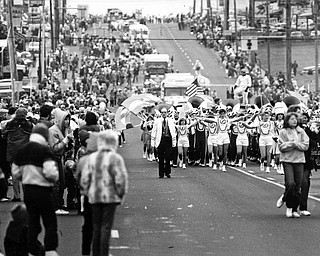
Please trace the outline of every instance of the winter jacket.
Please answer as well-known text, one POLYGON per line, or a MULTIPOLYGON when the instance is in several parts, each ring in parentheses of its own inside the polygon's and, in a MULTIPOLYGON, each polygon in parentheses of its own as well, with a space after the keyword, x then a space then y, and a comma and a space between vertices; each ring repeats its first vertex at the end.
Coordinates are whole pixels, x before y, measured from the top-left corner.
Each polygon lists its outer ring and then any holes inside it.
POLYGON ((124 162, 123 158, 118 154, 112 151, 104 150, 99 150, 91 154, 85 158, 85 162, 82 166, 80 184, 84 195, 88 196, 89 203, 93 204, 100 203, 121 203, 122 200, 127 191, 128 185, 128 176, 126 168, 124 162))
POLYGON ((309 144, 309 138, 306 133, 302 128, 298 127, 295 129, 296 131, 296 136, 293 129, 289 128, 283 129, 280 131, 279 138, 280 161, 280 162, 293 163, 306 163, 304 151, 308 150, 309 144))
POLYGON ((22 184, 27 185, 35 185, 43 187, 49 187, 53 186, 58 179, 59 175, 57 164, 54 160, 54 156, 52 152, 48 146, 47 142, 44 137, 38 134, 32 134, 30 137, 30 142, 22 147, 14 160, 12 167, 12 174, 14 178, 18 179, 22 179, 22 184))
POLYGON ((55 124, 49 128, 49 144, 53 152, 57 157, 61 158, 65 152, 66 144, 64 140, 65 136, 67 135, 67 131, 65 131, 64 126, 63 128, 65 119, 68 115, 68 113, 58 108, 54 110, 55 118, 55 124))
POLYGON ((2 134, 6 138, 7 142, 7 147, 6 158, 8 162, 12 163, 14 158, 15 157, 17 152, 22 148, 22 146, 29 142, 29 138, 32 130, 33 128, 33 124, 29 121, 23 118, 14 118, 6 124, 5 128, 2 134))

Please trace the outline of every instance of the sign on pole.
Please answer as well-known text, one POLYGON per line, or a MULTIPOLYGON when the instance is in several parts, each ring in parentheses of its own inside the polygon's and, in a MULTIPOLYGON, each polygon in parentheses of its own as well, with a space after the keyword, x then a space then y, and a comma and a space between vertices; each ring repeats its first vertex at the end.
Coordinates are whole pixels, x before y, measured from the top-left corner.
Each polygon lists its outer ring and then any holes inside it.
POLYGON ((258 49, 258 39, 257 32, 255 31, 241 31, 241 50, 246 51, 250 50, 253 51, 257 51, 258 49))
POLYGON ((258 49, 258 38, 256 37, 244 36, 242 37, 241 38, 241 49, 242 51, 246 51, 250 50, 253 51, 257 51, 258 49))

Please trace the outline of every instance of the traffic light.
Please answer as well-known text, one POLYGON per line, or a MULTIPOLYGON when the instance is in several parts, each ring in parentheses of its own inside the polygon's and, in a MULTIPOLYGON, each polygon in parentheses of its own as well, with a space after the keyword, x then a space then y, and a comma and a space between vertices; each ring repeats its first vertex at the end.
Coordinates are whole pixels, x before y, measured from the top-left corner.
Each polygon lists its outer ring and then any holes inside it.
POLYGON ((247 49, 250 50, 251 50, 252 44, 251 39, 248 39, 247 42, 247 49))

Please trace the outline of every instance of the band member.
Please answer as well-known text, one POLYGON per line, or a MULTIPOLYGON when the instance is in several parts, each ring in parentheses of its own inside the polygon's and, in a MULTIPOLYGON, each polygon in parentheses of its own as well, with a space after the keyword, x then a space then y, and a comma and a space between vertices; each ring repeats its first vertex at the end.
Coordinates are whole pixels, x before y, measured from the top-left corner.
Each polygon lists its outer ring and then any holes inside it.
POLYGON ((171 175, 171 169, 170 162, 171 158, 172 148, 176 146, 176 131, 174 121, 173 119, 167 117, 168 112, 166 108, 161 108, 161 117, 155 120, 153 129, 151 135, 151 146, 155 146, 157 148, 159 161, 159 178, 164 178, 165 174, 167 178, 171 178, 170 173, 171 175))
POLYGON ((211 119, 211 122, 207 122, 208 138, 208 145, 209 163, 209 167, 212 167, 214 171, 215 170, 217 169, 218 153, 218 122, 217 118, 213 115, 210 115, 207 117, 211 119))
POLYGON ((189 128, 197 124, 197 120, 194 121, 190 124, 188 126, 185 118, 180 118, 180 119, 177 126, 176 126, 178 137, 178 151, 180 163, 179 161, 179 167, 181 167, 184 169, 186 168, 187 150, 188 152, 189 144, 189 137, 188 139, 189 128))
POLYGON ((195 165, 199 165, 203 167, 205 166, 205 162, 206 146, 206 127, 204 122, 200 120, 199 122, 198 120, 196 127, 195 125, 196 137, 196 160, 195 165))
POLYGON ((275 118, 274 125, 273 140, 272 153, 274 156, 274 168, 277 172, 279 174, 284 175, 283 166, 280 162, 280 152, 278 142, 280 131, 283 127, 284 121, 284 113, 277 113, 275 118))
POLYGON ((228 118, 226 114, 226 110, 224 109, 220 109, 219 111, 218 124, 218 149, 219 155, 222 160, 222 164, 220 164, 220 169, 224 172, 226 172, 226 168, 225 166, 227 161, 228 147, 229 149, 230 140, 228 132, 230 127, 229 119, 228 118))
MULTIPOLYGON (((238 134, 236 141, 237 153, 237 157, 239 161, 238 164, 239 168, 240 167, 246 168, 247 152, 248 146, 249 146, 249 142, 247 130, 246 126, 244 124, 245 120, 242 122, 236 122, 235 124, 237 128, 238 134)), ((244 114, 240 115, 243 116, 243 115, 244 114)))

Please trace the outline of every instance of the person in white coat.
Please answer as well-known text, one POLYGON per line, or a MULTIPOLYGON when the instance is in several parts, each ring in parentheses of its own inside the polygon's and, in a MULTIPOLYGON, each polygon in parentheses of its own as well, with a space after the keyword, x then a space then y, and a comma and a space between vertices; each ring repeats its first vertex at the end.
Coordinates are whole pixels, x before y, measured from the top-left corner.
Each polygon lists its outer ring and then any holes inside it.
POLYGON ((161 108, 161 117, 155 120, 153 128, 151 135, 151 146, 156 147, 158 152, 159 166, 159 178, 164 178, 164 176, 171 178, 170 173, 171 175, 171 169, 170 162, 171 158, 172 148, 176 146, 176 132, 174 120, 167 116, 167 112, 168 112, 166 108, 161 108))

